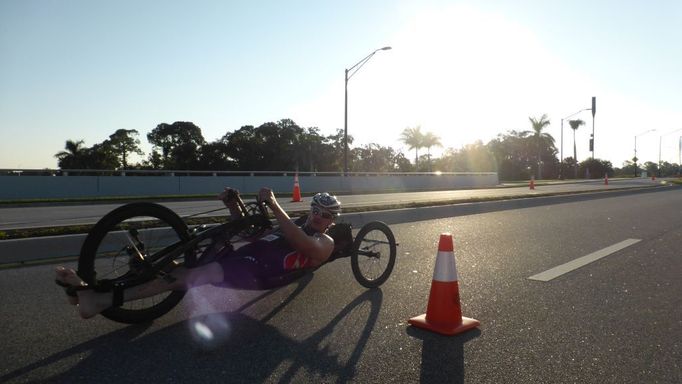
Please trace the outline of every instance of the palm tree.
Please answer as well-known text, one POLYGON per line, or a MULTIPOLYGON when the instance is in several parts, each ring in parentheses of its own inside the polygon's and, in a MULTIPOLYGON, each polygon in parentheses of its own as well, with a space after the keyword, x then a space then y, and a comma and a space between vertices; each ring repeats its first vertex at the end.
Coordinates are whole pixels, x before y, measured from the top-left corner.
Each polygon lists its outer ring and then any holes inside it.
POLYGON ((423 138, 424 136, 421 131, 421 126, 417 126, 413 128, 408 127, 404 129, 401 134, 401 141, 407 145, 408 145, 409 149, 415 149, 415 170, 419 169, 418 168, 418 148, 424 147, 423 142, 423 138))
POLYGON ((59 161, 58 163, 61 169, 77 168, 81 168, 80 160, 86 153, 88 149, 83 146, 84 140, 75 141, 71 140, 67 140, 65 144, 65 151, 59 151, 55 156, 59 161))
POLYGON ((574 146, 574 157, 573 157, 575 161, 574 174, 574 178, 577 178, 577 159, 576 146, 575 133, 576 131, 579 127, 580 126, 585 124, 585 122, 579 119, 575 120, 569 120, 570 125, 573 130, 574 146))
POLYGON ((549 137, 553 141, 550 135, 541 131, 550 124, 550 120, 549 120, 547 115, 543 114, 540 119, 534 118, 529 117, 529 121, 531 122, 535 137, 537 141, 537 173, 538 171, 537 178, 540 179, 541 177, 541 139, 544 137, 549 137))
POLYGON ((442 147, 442 145, 440 141, 440 138, 434 134, 430 132, 427 132, 427 133, 423 135, 422 142, 422 146, 427 148, 427 153, 429 172, 431 172, 430 149, 431 147, 436 146, 442 147))

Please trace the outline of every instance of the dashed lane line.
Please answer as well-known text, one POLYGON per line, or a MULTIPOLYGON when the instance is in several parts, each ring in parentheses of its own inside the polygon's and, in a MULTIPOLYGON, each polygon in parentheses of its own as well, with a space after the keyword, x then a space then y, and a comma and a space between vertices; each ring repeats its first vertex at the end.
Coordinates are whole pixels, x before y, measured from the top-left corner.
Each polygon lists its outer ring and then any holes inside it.
POLYGON ((628 239, 584 256, 535 275, 529 277, 528 279, 546 282, 567 273, 614 253, 641 241, 641 239, 628 239))

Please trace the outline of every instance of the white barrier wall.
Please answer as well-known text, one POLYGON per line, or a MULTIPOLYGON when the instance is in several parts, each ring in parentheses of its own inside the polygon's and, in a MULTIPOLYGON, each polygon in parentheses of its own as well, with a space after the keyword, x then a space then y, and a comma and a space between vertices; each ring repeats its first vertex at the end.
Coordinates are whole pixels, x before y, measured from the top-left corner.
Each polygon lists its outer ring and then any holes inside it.
MULTIPOLYGON (((243 193, 253 193, 263 186, 267 186, 279 193, 292 193, 294 181, 294 175, 280 176, 250 175, 236 176, 172 176, 0 176, 0 200, 108 197, 137 196, 200 195, 217 193, 227 186, 235 187, 243 193)), ((338 194, 357 193, 416 191, 427 190, 441 190, 477 187, 490 187, 498 184, 498 177, 496 173, 456 173, 439 175, 432 174, 398 175, 387 175, 377 174, 342 176, 326 176, 303 175, 299 176, 301 190, 305 193, 327 191, 338 194)))

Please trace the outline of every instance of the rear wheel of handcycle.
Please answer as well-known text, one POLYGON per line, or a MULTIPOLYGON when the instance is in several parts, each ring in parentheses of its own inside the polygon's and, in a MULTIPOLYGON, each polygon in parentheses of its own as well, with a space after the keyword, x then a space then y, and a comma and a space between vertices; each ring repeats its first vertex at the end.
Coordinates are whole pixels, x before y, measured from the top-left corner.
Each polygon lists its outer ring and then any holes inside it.
POLYGON ((387 280, 393 269, 396 257, 396 242, 393 233, 385 223, 377 221, 373 221, 363 226, 355 237, 351 259, 351 265, 353 273, 357 281, 366 288, 374 288, 379 286, 387 280))
MULTIPOLYGON (((180 217, 168 208, 152 203, 143 202, 124 205, 112 211, 99 220, 89 233, 82 247, 78 263, 78 274, 88 285, 97 286, 106 280, 114 282, 118 279, 139 276, 145 269, 137 254, 138 252, 147 258, 170 244, 188 240, 190 236, 186 225, 180 217)), ((184 290, 167 292, 147 298, 126 302, 120 307, 113 307, 101 312, 104 317, 118 322, 132 324, 150 321, 165 314, 178 304, 186 293, 184 290)), ((194 262, 195 255, 193 251, 188 251, 177 259, 178 262, 194 262)))

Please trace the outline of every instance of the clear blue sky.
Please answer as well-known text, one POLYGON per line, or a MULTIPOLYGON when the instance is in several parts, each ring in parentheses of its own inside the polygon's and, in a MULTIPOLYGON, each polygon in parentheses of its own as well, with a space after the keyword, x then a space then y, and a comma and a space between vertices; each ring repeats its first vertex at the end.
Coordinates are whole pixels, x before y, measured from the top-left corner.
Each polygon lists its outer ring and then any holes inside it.
MULTIPOLYGON (((63 149, 66 139, 84 140, 87 147, 102 141, 119 128, 137 129, 147 154, 146 134, 161 122, 192 121, 200 127, 209 142, 241 127, 290 118, 305 127, 317 126, 325 135, 343 127, 343 71, 374 50, 389 44, 394 49, 380 52, 349 81, 349 132, 359 144, 374 142, 404 150, 410 159, 414 156, 396 139, 404 128, 417 125, 440 136, 444 147, 459 148, 476 140, 485 142, 510 129, 530 130, 528 117, 548 114, 552 123, 548 130, 560 147, 560 119, 590 105, 591 96, 597 96, 596 133, 596 157, 610 160, 617 167, 633 156, 634 136, 650 129, 658 129, 637 139, 640 161, 657 161, 660 139, 662 160, 678 163, 678 139, 682 131, 682 1, 356 1, 334 2, 306 1, 196 1, 0 0, 0 168, 56 168, 54 154, 63 149)), ((587 142, 593 126, 590 112, 577 116, 588 123, 576 132, 579 161, 589 157, 587 142)), ((564 157, 572 155, 572 131, 564 124, 564 157)))

